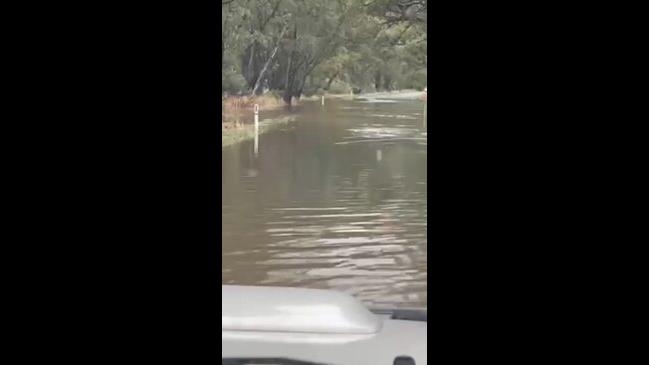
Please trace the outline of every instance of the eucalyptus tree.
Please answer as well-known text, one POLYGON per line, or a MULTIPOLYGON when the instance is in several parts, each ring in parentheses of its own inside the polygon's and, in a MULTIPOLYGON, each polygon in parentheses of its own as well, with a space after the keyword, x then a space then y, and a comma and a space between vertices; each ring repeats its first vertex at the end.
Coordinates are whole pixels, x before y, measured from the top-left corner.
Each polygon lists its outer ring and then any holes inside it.
POLYGON ((426 72, 426 18, 427 1, 382 0, 222 0, 223 29, 222 48, 223 76, 222 80, 224 89, 256 95, 268 89, 280 93, 287 104, 300 97, 307 88, 311 91, 318 89, 329 90, 336 81, 343 82, 350 88, 391 89, 405 87, 419 87, 426 72))

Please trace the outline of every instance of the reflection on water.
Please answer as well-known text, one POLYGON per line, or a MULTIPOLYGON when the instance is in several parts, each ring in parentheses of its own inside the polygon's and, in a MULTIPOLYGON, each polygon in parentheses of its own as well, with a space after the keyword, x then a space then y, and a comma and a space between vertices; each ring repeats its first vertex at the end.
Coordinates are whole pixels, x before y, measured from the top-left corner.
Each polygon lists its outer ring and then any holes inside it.
POLYGON ((353 294, 369 305, 377 307, 424 307, 427 303, 427 191, 427 142, 423 122, 423 103, 414 101, 400 101, 392 103, 374 103, 331 100, 324 108, 317 103, 301 107, 296 122, 282 129, 260 136, 259 153, 255 158, 251 142, 223 149, 222 174, 223 284, 292 286, 318 288, 333 288, 353 294))

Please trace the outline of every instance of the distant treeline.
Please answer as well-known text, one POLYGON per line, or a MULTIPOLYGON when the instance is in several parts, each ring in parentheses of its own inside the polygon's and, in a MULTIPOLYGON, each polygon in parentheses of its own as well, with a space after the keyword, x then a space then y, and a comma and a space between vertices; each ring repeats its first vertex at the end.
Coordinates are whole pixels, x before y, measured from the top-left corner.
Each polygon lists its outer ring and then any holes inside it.
POLYGON ((427 55, 427 1, 381 0, 222 0, 222 87, 224 93, 256 95, 269 91, 277 93, 289 104, 294 98, 326 91, 333 93, 346 93, 353 89, 367 91, 381 91, 410 88, 423 89, 426 83, 427 55))

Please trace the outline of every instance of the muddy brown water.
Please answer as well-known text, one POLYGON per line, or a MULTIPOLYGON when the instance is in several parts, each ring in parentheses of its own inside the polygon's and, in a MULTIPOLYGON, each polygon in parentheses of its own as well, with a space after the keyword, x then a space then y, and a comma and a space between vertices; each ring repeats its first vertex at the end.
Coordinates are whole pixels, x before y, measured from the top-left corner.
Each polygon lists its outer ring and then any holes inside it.
POLYGON ((427 307, 427 135, 423 120, 423 105, 422 101, 394 100, 330 100, 324 108, 318 103, 307 103, 295 109, 296 121, 260 137, 257 156, 252 141, 224 148, 222 157, 222 284, 281 286, 336 289, 352 294, 371 307, 427 307))

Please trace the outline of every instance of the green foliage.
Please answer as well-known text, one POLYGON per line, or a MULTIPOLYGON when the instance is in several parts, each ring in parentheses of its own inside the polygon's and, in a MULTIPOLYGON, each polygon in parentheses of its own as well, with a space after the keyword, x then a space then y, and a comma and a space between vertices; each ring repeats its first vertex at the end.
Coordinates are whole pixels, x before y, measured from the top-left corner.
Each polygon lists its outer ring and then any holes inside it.
POLYGON ((231 70, 222 70, 222 88, 224 93, 233 94, 237 94, 245 90, 246 86, 246 81, 242 75, 238 72, 231 70))
POLYGON ((406 81, 410 88, 422 91, 426 87, 427 79, 427 73, 426 69, 422 69, 408 75, 408 79, 406 81))
POLYGON ((287 101, 295 96, 325 93, 348 93, 353 87, 367 91, 425 87, 427 39, 425 18, 427 1, 375 0, 233 0, 222 6, 223 89, 231 93, 251 93, 255 85, 282 94, 287 101))
POLYGON ((351 87, 346 83, 339 81, 334 81, 331 86, 328 92, 332 94, 350 94, 351 90, 351 87))

